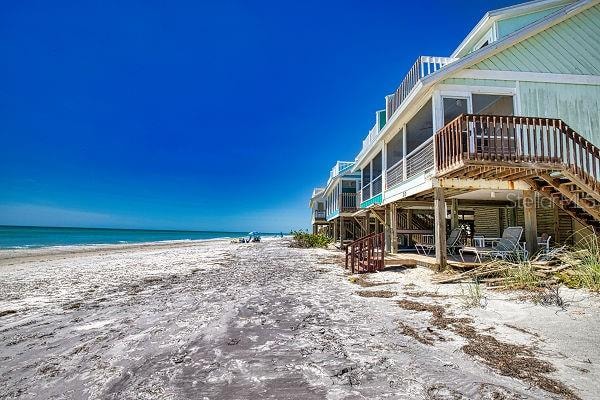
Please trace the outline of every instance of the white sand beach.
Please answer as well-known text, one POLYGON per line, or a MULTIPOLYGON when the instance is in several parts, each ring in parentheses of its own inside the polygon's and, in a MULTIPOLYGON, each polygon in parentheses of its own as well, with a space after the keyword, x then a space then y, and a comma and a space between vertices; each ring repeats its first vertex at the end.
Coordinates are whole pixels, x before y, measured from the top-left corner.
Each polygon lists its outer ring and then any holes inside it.
POLYGON ((560 289, 565 306, 535 304, 516 293, 483 291, 485 307, 465 308, 461 285, 435 285, 429 282, 433 272, 424 268, 398 269, 362 276, 352 283, 343 269, 340 251, 289 248, 289 239, 270 239, 261 243, 233 244, 226 240, 127 246, 0 251, 0 398, 45 399, 374 399, 516 399, 597 398, 600 392, 599 297, 583 291, 560 289))

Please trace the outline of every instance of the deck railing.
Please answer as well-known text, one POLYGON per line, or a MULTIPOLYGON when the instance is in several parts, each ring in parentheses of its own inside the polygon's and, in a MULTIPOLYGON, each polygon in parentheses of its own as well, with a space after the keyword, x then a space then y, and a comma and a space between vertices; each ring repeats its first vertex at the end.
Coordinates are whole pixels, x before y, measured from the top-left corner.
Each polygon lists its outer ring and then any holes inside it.
POLYGON ((395 110, 399 108, 402 103, 408 96, 419 80, 428 75, 457 60, 456 58, 442 57, 420 56, 410 69, 400 85, 393 94, 387 97, 386 108, 386 114, 388 119, 390 119, 395 110))
POLYGON ((371 234, 355 241, 346 247, 346 252, 345 263, 346 269, 350 269, 351 273, 374 272, 383 269, 384 265, 385 244, 384 233, 383 232, 375 234, 371 234))
POLYGON ((404 173, 404 159, 402 159, 396 163, 391 167, 386 170, 386 189, 391 188, 401 183, 405 180, 404 173))
POLYGON ((341 210, 342 212, 347 211, 352 211, 356 210, 357 206, 357 193, 341 193, 340 198, 341 210))
POLYGON ((530 117, 481 115, 463 114, 449 123, 437 132, 435 136, 436 160, 437 171, 442 173, 466 162, 472 161, 486 163, 525 163, 558 164, 568 169, 586 183, 596 188, 600 174, 600 149, 574 131, 560 119, 530 117))
POLYGON ((401 160, 386 170, 386 189, 392 188, 420 174, 432 171, 434 167, 433 142, 433 137, 431 137, 408 154, 405 159, 401 160), (406 161, 406 166, 404 165, 404 161, 406 161))
POLYGON ((379 136, 380 131, 377 122, 371 129, 366 137, 363 141, 362 146, 361 153, 368 148, 371 144, 375 142, 379 136))
POLYGON ((427 140, 410 153, 407 157, 406 175, 406 179, 410 179, 415 176, 428 171, 433 170, 434 165, 433 146, 433 136, 427 140))
POLYGON ((315 210, 314 213, 314 219, 317 220, 322 220, 326 219, 326 211, 322 210, 315 210))

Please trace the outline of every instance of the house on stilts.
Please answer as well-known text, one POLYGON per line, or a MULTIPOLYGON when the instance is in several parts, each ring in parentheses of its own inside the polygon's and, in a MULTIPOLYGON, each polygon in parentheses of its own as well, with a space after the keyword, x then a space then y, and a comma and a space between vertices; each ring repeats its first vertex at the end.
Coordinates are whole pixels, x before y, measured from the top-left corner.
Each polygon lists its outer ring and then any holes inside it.
POLYGON ((356 223, 356 219, 351 216, 358 210, 358 198, 360 186, 360 173, 353 170, 355 162, 337 161, 331 170, 327 184, 325 188, 314 188, 310 203, 313 213, 313 233, 323 233, 339 241, 343 244, 358 239, 367 234, 369 228, 356 223))
MULTIPOLYGON (((394 260, 395 254, 415 250, 415 244, 429 240, 432 245, 431 262, 442 269, 446 264, 448 231, 462 226, 467 239, 484 241, 500 237, 508 226, 524 227, 520 245, 525 255, 537 253, 542 237, 550 237, 554 244, 573 243, 584 232, 594 232, 600 225, 600 0, 538 0, 488 12, 448 57, 419 56, 396 90, 385 98, 385 108, 376 113, 375 124, 364 140, 354 162, 337 162, 325 188, 314 193, 311 202, 314 228, 345 244, 353 241, 366 251, 394 260), (316 220, 317 213, 323 211, 324 219, 316 220)), ((380 260, 357 267, 366 271, 381 267, 384 261, 380 260)))

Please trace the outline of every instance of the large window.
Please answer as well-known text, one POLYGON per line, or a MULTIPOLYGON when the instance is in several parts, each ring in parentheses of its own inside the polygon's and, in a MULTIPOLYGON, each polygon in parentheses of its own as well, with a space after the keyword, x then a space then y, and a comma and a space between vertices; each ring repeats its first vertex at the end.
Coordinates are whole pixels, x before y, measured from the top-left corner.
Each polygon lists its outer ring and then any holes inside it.
POLYGON ((429 100, 406 125, 407 145, 407 153, 409 153, 425 141, 432 137, 433 133, 432 104, 431 100, 429 100))
POLYGON ((473 109, 473 113, 477 114, 496 115, 514 115, 513 97, 509 95, 500 95, 478 94, 472 94, 473 109))
POLYGON ((443 97, 444 125, 448 124, 450 122, 460 115, 468 113, 468 103, 467 98, 461 98, 443 97))
POLYGON ((400 131, 388 142, 387 147, 387 158, 386 163, 387 161, 386 169, 394 165, 402 159, 404 155, 403 152, 403 133, 404 132, 400 131))
POLYGON ((355 193, 356 191, 356 181, 354 180, 343 180, 342 183, 342 192, 345 193, 355 193))
POLYGON ((362 185, 363 187, 367 186, 370 182, 371 181, 370 168, 370 164, 368 164, 362 171, 362 185))
POLYGON ((382 174, 382 153, 380 152, 373 158, 372 163, 372 171, 373 179, 377 178, 378 177, 382 174))

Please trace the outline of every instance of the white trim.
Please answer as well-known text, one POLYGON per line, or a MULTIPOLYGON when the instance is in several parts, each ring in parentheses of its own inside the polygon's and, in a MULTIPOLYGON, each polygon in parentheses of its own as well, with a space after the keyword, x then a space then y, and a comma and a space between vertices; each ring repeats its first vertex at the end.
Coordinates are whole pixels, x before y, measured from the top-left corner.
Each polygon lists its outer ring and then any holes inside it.
POLYGON ((444 98, 457 99, 463 99, 467 101, 467 113, 472 113, 472 100, 471 93, 468 87, 464 86, 459 91, 443 90, 439 90, 439 107, 437 115, 438 115, 437 121, 434 121, 434 133, 436 132, 444 126, 445 126, 444 119, 444 98))
POLYGON ((482 79, 512 81, 526 81, 535 82, 558 83, 594 85, 600 85, 600 76, 594 75, 580 75, 570 74, 548 73, 513 71, 486 70, 470 69, 465 69, 454 74, 453 78, 482 79))
POLYGON ((489 45, 495 41, 495 28, 497 24, 495 21, 493 24, 484 36, 472 46, 472 51, 475 51, 480 49, 486 41, 488 42, 486 46, 489 45))
POLYGON ((515 93, 513 97, 513 104, 514 114, 517 115, 522 115, 521 110, 521 102, 520 81, 516 81, 515 93))
POLYGON ((505 87, 487 86, 458 85, 452 84, 443 84, 436 86, 441 90, 442 90, 446 93, 462 93, 469 92, 475 94, 483 94, 506 95, 515 95, 517 92, 516 88, 505 87))

